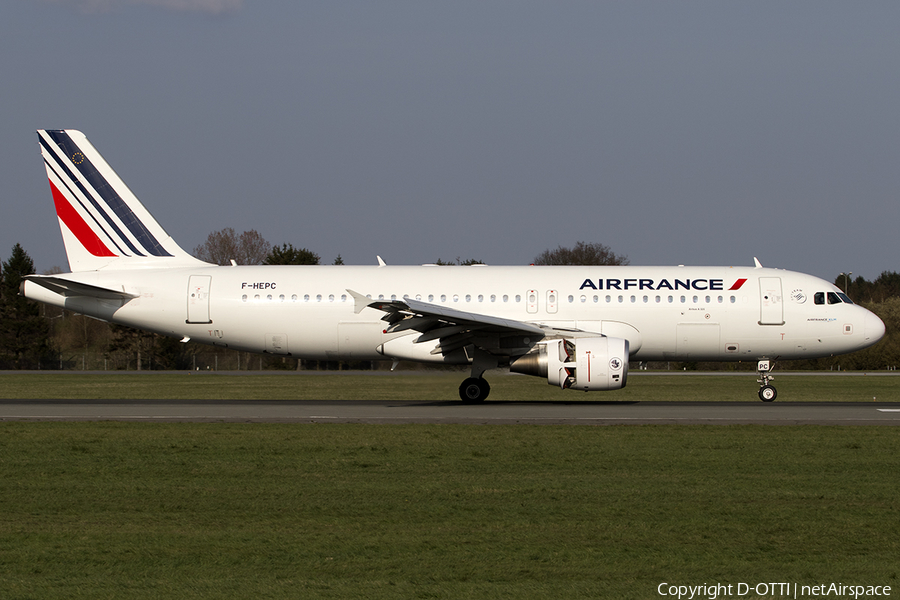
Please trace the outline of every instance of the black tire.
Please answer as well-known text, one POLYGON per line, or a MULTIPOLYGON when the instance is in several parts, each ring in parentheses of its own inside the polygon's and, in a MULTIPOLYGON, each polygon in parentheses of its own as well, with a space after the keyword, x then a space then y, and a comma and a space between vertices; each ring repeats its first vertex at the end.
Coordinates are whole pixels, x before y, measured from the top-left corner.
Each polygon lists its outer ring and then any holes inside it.
POLYGON ((484 401, 490 393, 490 387, 487 381, 482 378, 469 377, 459 386, 459 394, 462 401, 467 404, 479 403, 484 401))
POLYGON ((759 398, 764 402, 771 402, 775 400, 777 396, 777 391, 773 386, 769 385, 765 385, 760 388, 759 393, 759 398))

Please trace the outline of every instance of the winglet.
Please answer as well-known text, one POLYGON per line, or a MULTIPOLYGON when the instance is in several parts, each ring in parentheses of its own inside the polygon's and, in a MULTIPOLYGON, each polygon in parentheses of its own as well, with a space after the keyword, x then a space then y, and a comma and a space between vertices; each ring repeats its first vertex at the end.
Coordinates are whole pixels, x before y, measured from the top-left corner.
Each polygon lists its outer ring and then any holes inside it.
POLYGON ((354 310, 355 314, 359 314, 362 310, 369 306, 372 300, 366 296, 354 291, 355 290, 347 289, 346 290, 351 296, 354 300, 354 310))
POLYGON ((760 262, 757 257, 754 257, 755 268, 759 269, 762 268, 763 268, 763 266, 760 262))
POLYGON ((387 266, 386 265, 386 264, 382 257, 377 255, 376 257, 378 262, 378 266, 381 267, 387 266))

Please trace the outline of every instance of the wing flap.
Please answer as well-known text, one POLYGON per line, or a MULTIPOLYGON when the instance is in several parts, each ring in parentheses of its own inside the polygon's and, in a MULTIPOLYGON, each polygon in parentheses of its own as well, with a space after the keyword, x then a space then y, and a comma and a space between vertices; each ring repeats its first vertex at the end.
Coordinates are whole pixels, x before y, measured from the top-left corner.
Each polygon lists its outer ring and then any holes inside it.
MULTIPOLYGON (((447 333, 452 334, 465 330, 479 329, 487 332, 504 333, 525 333, 535 335, 539 339, 545 336, 545 329, 530 323, 459 310, 428 303, 410 298, 389 301, 381 300, 374 301, 358 292, 348 289, 348 293, 354 298, 356 314, 367 308, 372 308, 386 313, 382 319, 392 324, 387 328, 389 333, 413 329, 425 335, 433 329, 452 327, 447 333)), ((428 341, 436 337, 430 336, 420 341, 428 341)))
POLYGON ((413 330, 421 334, 413 339, 414 345, 438 340, 437 346, 431 351, 432 355, 447 355, 465 348, 472 347, 492 356, 511 356, 524 354, 539 341, 551 334, 553 330, 530 323, 459 310, 407 298, 400 300, 373 300, 348 288, 348 293, 355 299, 355 312, 370 308, 384 312, 382 319, 390 324, 385 331, 390 334, 413 330))

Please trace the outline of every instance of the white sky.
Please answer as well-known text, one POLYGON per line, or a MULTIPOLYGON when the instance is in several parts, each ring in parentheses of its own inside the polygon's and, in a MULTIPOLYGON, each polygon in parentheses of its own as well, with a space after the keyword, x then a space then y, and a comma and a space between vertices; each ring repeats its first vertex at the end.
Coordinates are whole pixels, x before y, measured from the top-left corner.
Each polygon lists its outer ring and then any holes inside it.
POLYGON ((757 255, 764 265, 808 272, 830 280, 844 270, 871 279, 886 270, 900 270, 897 228, 900 212, 900 2, 793 2, 409 2, 185 0, 8 0, 0 17, 2 217, 0 221, 0 258, 19 241, 41 270, 67 265, 35 134, 37 128, 80 128, 175 239, 189 252, 218 228, 256 229, 272 243, 308 247, 329 263, 340 253, 347 264, 373 264, 378 253, 391 265, 474 258, 493 264, 527 264, 545 248, 600 241, 637 264, 750 264, 757 255))

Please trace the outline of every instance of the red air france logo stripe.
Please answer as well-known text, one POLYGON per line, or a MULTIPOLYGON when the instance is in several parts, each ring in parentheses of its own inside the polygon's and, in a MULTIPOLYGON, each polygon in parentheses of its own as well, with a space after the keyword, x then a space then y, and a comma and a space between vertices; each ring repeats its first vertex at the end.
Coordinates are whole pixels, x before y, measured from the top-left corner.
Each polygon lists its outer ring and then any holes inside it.
POLYGON ((102 241, 51 181, 50 184, 56 210, 58 216, 69 230, 73 233, 86 250, 94 256, 101 257, 117 257, 102 241))
POLYGON ((732 291, 740 289, 744 284, 747 280, 746 278, 740 278, 733 284, 731 288, 729 288, 729 291, 732 291))

